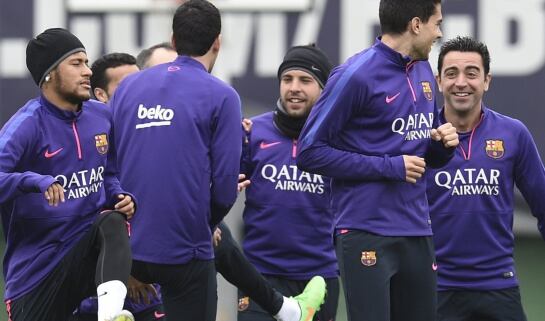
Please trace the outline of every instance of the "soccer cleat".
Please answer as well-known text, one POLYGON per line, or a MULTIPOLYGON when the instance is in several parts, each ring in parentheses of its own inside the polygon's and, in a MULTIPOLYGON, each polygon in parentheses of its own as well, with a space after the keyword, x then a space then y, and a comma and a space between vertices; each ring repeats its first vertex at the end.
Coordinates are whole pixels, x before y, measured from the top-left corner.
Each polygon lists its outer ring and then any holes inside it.
POLYGON ((297 301, 301 310, 301 316, 299 321, 311 321, 315 313, 319 310, 322 303, 324 302, 326 293, 326 284, 324 278, 320 276, 314 276, 307 284, 303 292, 297 296, 293 298, 297 301))
POLYGON ((135 321, 135 319, 131 312, 130 312, 126 310, 122 310, 121 312, 111 319, 111 321, 135 321))

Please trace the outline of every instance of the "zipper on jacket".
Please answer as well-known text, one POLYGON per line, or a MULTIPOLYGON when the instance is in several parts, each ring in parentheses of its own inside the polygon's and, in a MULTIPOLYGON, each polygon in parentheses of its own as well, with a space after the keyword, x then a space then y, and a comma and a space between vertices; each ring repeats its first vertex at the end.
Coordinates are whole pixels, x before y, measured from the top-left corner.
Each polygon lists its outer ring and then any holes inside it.
POLYGON ((72 123, 72 127, 76 142, 77 147, 78 159, 81 160, 82 158, 82 154, 80 141, 79 136, 76 125, 76 123, 74 120, 72 123))
POLYGON ((293 139, 292 150, 292 157, 295 158, 296 158, 297 150, 297 140, 295 139, 293 139))
POLYGON ((415 61, 411 61, 406 67, 406 75, 407 81, 413 97, 413 101, 415 102, 417 101, 415 91, 411 83, 409 76, 409 69, 417 62, 415 61))
POLYGON ((472 130, 470 136, 468 144, 468 150, 467 154, 460 141, 459 145, 462 155, 466 161, 469 160, 470 160, 471 156, 472 142, 475 131, 480 124, 481 124, 484 114, 481 114, 480 120, 472 130))

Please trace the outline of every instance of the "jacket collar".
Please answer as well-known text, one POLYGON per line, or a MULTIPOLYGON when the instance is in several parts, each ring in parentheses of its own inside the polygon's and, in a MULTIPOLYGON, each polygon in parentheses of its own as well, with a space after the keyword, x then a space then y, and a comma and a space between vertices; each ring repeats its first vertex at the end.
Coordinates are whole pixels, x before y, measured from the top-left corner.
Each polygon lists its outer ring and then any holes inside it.
POLYGON ((389 47, 381 41, 381 37, 377 37, 373 46, 374 49, 376 50, 392 62, 404 68, 411 63, 412 60, 410 56, 405 56, 389 47))
POLYGON ((207 71, 203 64, 193 58, 192 57, 183 55, 179 55, 174 61, 173 64, 178 65, 184 65, 197 68, 207 72, 207 71))
POLYGON ((83 102, 79 111, 75 112, 63 110, 47 100, 45 96, 42 94, 39 99, 41 104, 46 108, 48 112, 49 112, 56 117, 60 119, 67 120, 71 120, 69 121, 75 120, 80 117, 83 111, 83 102))

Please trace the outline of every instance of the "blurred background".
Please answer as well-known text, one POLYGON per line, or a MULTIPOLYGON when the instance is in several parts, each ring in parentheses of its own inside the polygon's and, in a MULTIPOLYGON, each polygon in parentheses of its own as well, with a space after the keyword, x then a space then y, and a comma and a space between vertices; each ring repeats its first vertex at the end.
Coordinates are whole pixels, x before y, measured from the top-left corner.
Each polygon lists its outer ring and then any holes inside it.
MULTIPOLYGON (((222 49, 213 73, 236 88, 243 102, 243 113, 247 118, 273 109, 278 95, 277 69, 288 47, 314 42, 326 52, 335 64, 341 63, 348 57, 370 45, 380 32, 378 24, 378 0, 212 0, 222 12, 222 49)), ((38 89, 29 76, 25 63, 25 48, 29 39, 50 27, 66 27, 78 36, 85 45, 91 63, 103 54, 111 52, 125 52, 135 55, 144 48, 170 39, 172 13, 180 1, 174 0, 36 0, 18 1, 0 0, 0 125, 4 124, 18 108, 31 98, 38 95, 38 89)), ((442 28, 445 39, 460 35, 473 36, 487 44, 491 52, 491 71, 493 78, 490 91, 485 95, 485 103, 495 110, 523 121, 532 132, 543 159, 545 151, 545 0, 445 0, 443 4, 444 23, 442 28)), ((537 232, 536 221, 529 212, 524 201, 517 192, 517 208, 514 222, 517 240, 515 253, 523 300, 529 321, 544 321, 545 265, 545 245, 537 232)), ((228 321, 236 320, 236 290, 217 276, 220 281, 218 290, 219 302, 217 320, 228 321)), ((243 199, 242 195, 226 220, 239 237, 243 199)), ((346 320, 344 301, 341 297, 338 321, 346 320)), ((432 52, 430 62, 435 70, 439 43, 432 52)), ((0 312, 0 321, 8 320, 4 312, 0 312)))

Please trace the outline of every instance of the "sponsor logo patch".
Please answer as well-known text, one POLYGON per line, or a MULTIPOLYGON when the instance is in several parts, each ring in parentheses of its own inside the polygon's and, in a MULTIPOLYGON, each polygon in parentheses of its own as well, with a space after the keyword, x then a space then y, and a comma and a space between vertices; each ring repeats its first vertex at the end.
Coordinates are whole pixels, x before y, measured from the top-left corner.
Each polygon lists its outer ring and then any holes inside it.
POLYGON ((486 140, 486 146, 485 148, 487 156, 496 159, 503 157, 505 149, 504 148, 504 142, 501 140, 486 140))
POLYGON ((361 263, 365 266, 374 266, 377 262, 376 251, 363 251, 361 257, 361 263))
POLYGON ((433 98, 433 93, 431 83, 427 81, 425 81, 421 82, 423 92, 427 100, 431 101, 433 98))
POLYGON ((99 135, 95 135, 95 143, 97 150, 100 154, 106 154, 108 150, 108 144, 107 135, 105 134, 97 134, 99 135))

